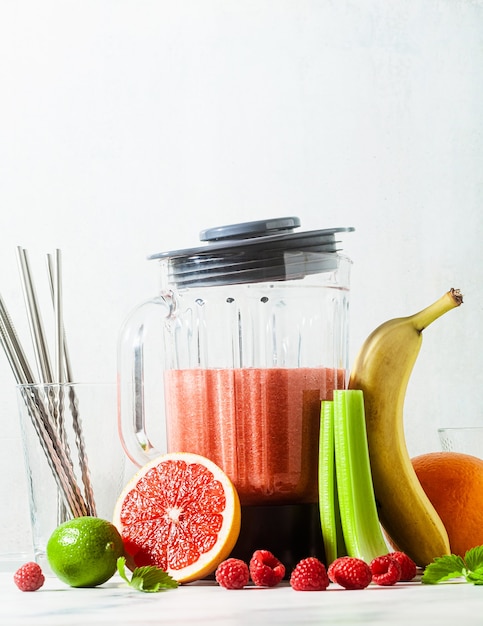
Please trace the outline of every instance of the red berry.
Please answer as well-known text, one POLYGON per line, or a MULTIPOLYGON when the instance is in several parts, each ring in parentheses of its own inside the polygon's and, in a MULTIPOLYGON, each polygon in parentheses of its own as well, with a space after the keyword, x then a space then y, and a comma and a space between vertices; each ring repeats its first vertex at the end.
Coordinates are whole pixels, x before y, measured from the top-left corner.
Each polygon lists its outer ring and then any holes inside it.
POLYGON ((371 562, 370 565, 372 576, 372 581, 378 585, 383 586, 389 586, 393 585, 400 580, 401 574, 401 567, 398 561, 389 555, 385 555, 374 558, 371 562))
POLYGON ((401 574, 400 581, 411 581, 416 575, 417 571, 417 567, 415 562, 408 556, 404 552, 398 551, 389 553, 389 556, 398 561, 401 567, 401 574))
POLYGON ((329 567, 328 572, 329 579, 333 582, 338 584, 347 589, 362 589, 367 587, 370 583, 372 579, 372 574, 369 565, 363 560, 353 557, 340 557, 333 562, 329 567))
POLYGON ((301 591, 319 591, 324 590, 330 585, 325 566, 321 561, 314 557, 309 557, 300 561, 293 570, 290 579, 290 584, 294 590, 301 591))
POLYGON ((19 568, 14 575, 14 582, 21 591, 37 591, 44 583, 45 579, 40 566, 34 562, 28 562, 19 568))
POLYGON ((220 563, 215 572, 215 577, 218 584, 227 589, 241 589, 247 585, 249 581, 249 570, 247 564, 242 560, 234 558, 230 558, 220 563))
POLYGON ((267 550, 257 550, 254 553, 250 561, 249 569, 252 580, 257 586, 272 587, 278 584, 283 578, 285 574, 285 567, 272 553, 267 550))

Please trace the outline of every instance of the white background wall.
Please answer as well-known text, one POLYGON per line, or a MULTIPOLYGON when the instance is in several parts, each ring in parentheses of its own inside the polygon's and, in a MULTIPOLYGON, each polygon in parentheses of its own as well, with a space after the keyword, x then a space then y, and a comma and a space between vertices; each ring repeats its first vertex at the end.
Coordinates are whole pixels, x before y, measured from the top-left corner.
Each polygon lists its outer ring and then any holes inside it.
MULTIPOLYGON (((429 328, 408 390, 405 425, 411 454, 438 449, 437 426, 483 423, 483 268, 481 246, 483 235, 483 2, 479 0, 87 0, 0 0, 0 291, 26 344, 29 338, 16 258, 18 244, 29 251, 39 291, 46 294, 45 254, 61 247, 64 261, 64 316, 76 379, 98 381, 115 380, 117 331, 130 309, 157 291, 157 265, 145 259, 152 252, 195 245, 202 228, 267 217, 299 215, 303 229, 355 226, 356 232, 344 236, 344 249, 354 261, 351 300, 351 356, 370 331, 387 318, 413 313, 455 286, 463 291, 466 303, 429 328)), ((6 361, 0 353, 0 412, 3 430, 17 432, 14 381, 6 361)))

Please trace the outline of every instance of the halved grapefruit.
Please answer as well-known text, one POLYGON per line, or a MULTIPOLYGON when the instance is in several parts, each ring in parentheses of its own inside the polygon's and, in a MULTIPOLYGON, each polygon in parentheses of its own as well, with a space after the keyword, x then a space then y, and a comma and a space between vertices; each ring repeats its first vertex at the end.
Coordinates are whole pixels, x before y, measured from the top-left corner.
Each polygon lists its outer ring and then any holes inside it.
POLYGON ((241 520, 240 504, 237 492, 229 477, 214 463, 206 458, 195 454, 178 452, 162 455, 141 468, 128 483, 122 492, 115 507, 113 521, 122 536, 128 564, 131 568, 152 565, 160 567, 181 583, 200 579, 210 574, 231 552, 238 538, 241 520))

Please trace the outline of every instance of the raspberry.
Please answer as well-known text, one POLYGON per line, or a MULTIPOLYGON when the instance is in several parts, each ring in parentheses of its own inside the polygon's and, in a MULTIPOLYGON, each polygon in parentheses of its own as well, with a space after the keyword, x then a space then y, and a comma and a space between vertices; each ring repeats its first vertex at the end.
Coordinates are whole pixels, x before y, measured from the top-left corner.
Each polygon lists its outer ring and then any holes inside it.
POLYGON ((300 561, 293 570, 290 579, 290 584, 294 590, 301 591, 319 591, 324 590, 330 585, 325 566, 321 561, 314 557, 309 557, 300 561))
POLYGON ((417 571, 417 567, 415 562, 408 556, 404 552, 398 551, 389 553, 389 556, 398 561, 401 567, 401 574, 400 581, 411 581, 416 575, 417 571))
POLYGON ((378 585, 383 586, 389 586, 393 585, 400 580, 401 574, 401 567, 398 561, 389 555, 385 555, 374 558, 371 562, 370 565, 372 576, 372 581, 378 585))
POLYGON ((333 582, 338 584, 347 589, 362 589, 367 587, 370 583, 372 579, 372 574, 369 565, 361 559, 346 556, 337 558, 329 567, 328 572, 329 579, 333 582))
POLYGON ((34 562, 28 562, 19 568, 14 575, 14 582, 21 591, 37 591, 44 583, 45 579, 40 566, 34 562))
POLYGON ((257 586, 272 587, 278 584, 283 578, 285 574, 285 567, 272 553, 267 550, 257 550, 254 553, 250 561, 249 569, 252 580, 257 586))
POLYGON ((242 560, 234 558, 229 558, 221 563, 217 568, 215 574, 215 578, 219 585, 227 589, 241 589, 249 583, 249 570, 247 564, 242 560))

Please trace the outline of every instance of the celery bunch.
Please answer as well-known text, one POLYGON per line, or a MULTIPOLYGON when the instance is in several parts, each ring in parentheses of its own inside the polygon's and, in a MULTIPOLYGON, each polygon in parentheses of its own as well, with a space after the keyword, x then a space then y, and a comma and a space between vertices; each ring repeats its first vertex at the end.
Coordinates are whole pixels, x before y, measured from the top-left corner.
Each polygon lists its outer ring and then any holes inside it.
POLYGON ((380 526, 375 500, 369 459, 364 410, 363 393, 359 390, 334 390, 332 401, 323 401, 321 407, 321 418, 319 456, 319 501, 321 525, 327 563, 329 564, 339 556, 347 555, 359 558, 369 562, 374 558, 389 551, 380 526))

